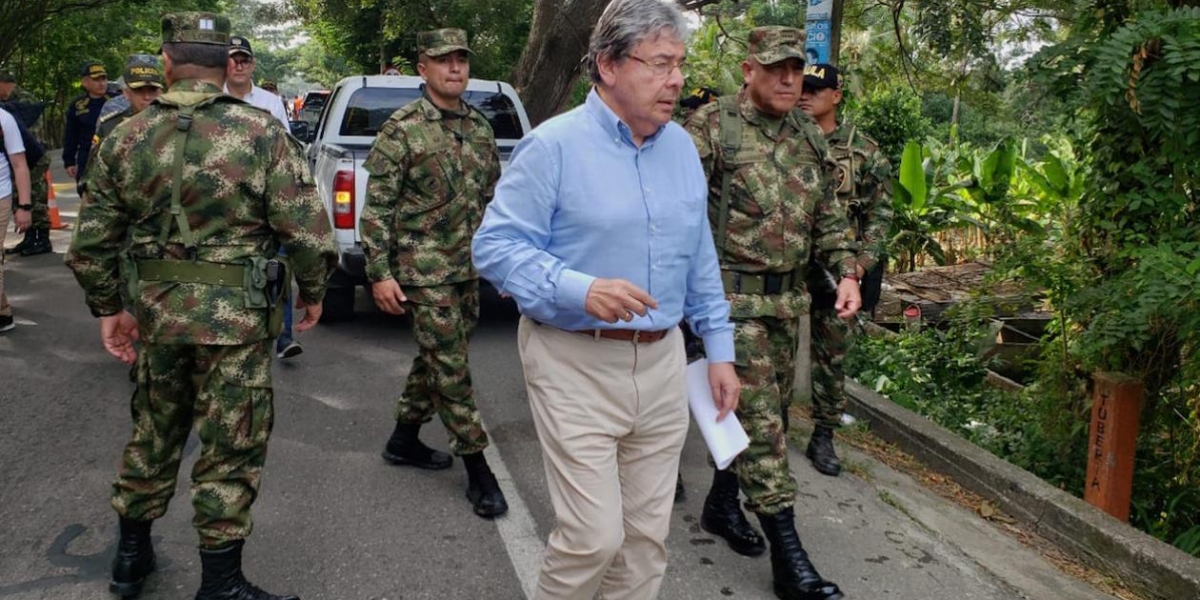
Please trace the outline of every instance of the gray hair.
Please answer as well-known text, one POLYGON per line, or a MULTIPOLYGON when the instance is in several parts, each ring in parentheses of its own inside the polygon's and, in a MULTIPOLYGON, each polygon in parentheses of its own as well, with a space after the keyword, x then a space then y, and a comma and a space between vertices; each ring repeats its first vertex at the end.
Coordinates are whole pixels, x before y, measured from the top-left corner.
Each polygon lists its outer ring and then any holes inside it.
POLYGON ((601 83, 598 62, 601 55, 616 60, 626 58, 637 44, 669 31, 682 41, 688 29, 682 12, 673 4, 662 0, 612 0, 599 19, 591 37, 585 63, 593 83, 601 83))

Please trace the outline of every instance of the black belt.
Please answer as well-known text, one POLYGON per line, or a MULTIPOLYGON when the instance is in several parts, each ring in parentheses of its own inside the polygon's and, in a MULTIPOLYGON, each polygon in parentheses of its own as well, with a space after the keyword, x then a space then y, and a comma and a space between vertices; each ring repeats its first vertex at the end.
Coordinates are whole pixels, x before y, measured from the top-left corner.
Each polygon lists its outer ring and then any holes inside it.
POLYGON ((731 293, 757 295, 776 295, 793 290, 793 284, 797 281, 796 272, 778 273, 760 273, 756 274, 733 271, 721 271, 725 293, 731 293))

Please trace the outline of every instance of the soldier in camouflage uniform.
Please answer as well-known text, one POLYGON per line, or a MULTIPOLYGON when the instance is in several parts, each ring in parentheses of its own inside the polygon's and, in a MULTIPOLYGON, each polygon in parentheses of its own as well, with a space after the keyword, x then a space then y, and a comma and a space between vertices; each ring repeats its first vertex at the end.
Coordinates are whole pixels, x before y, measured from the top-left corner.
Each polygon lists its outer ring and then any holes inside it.
POLYGON ((84 290, 89 308, 100 321, 105 349, 127 364, 135 364, 137 388, 132 400, 134 427, 113 492, 112 504, 120 518, 120 537, 110 589, 125 599, 137 595, 155 563, 150 537, 151 523, 166 512, 189 431, 195 426, 203 447, 192 473, 192 497, 203 572, 197 600, 279 600, 249 583, 241 572, 242 546, 252 527, 250 508, 258 494, 273 418, 271 348, 290 276, 272 260, 281 246, 286 248, 299 286, 298 305, 308 309, 300 331, 314 326, 320 315, 325 282, 337 259, 328 220, 299 146, 271 115, 222 94, 229 30, 228 18, 210 13, 182 13, 163 16, 163 55, 169 92, 107 134, 96 154, 67 262, 84 290), (116 275, 121 254, 128 249, 135 259, 137 292, 133 315, 123 309, 122 283, 116 275))
MULTIPOLYGON (((851 123, 837 123, 837 107, 842 97, 842 78, 836 67, 824 63, 806 67, 800 108, 814 119, 825 135, 833 158, 838 164, 837 201, 848 214, 860 248, 856 257, 856 272, 862 283, 863 311, 870 315, 878 299, 886 257, 885 243, 892 218, 891 191, 891 168, 875 142, 861 133, 851 123)), ((825 475, 838 476, 841 467, 832 442, 835 429, 841 426, 845 403, 843 358, 851 346, 854 323, 838 317, 834 308, 835 293, 824 271, 810 266, 809 287, 814 302, 811 317, 812 394, 815 429, 805 452, 816 469, 825 475)))
MULTIPOLYGON (((21 242, 11 248, 5 249, 5 254, 18 254, 22 256, 29 256, 51 252, 52 248, 49 236, 50 225, 48 201, 49 197, 49 185, 47 174, 52 160, 48 152, 35 164, 29 164, 31 183, 32 222, 21 242)), ((39 111, 44 104, 31 93, 18 85, 12 73, 6 69, 0 69, 0 103, 18 105, 36 106, 39 111)), ((44 140, 41 115, 28 129, 39 141, 44 140)))
POLYGON ((860 304, 853 260, 855 248, 845 211, 833 201, 833 165, 823 136, 808 117, 796 109, 802 81, 804 34, 795 28, 760 27, 750 31, 750 55, 742 66, 746 85, 741 92, 700 108, 685 125, 695 140, 709 183, 709 213, 735 329, 737 374, 743 386, 738 415, 750 438, 750 446, 733 464, 735 474, 717 471, 700 520, 705 529, 726 539, 735 551, 752 556, 764 551, 762 540, 745 519, 737 503, 739 482, 747 497, 746 507, 756 513, 770 543, 775 592, 781 599, 830 600, 843 597, 837 585, 823 579, 809 560, 795 528, 793 508, 797 484, 789 471, 781 408, 791 393, 799 320, 809 310, 804 273, 812 255, 839 277, 837 305, 844 317, 852 316, 860 304))
POLYGON ((449 469, 453 458, 423 445, 418 436, 420 427, 436 412, 450 435, 451 450, 463 458, 468 476, 467 496, 476 514, 489 519, 507 512, 507 503, 482 453, 489 443, 475 402, 468 363, 468 339, 479 317, 479 278, 471 262, 470 246, 499 175, 499 157, 488 119, 461 99, 469 78, 469 52, 466 33, 459 29, 443 29, 419 33, 418 73, 426 80, 424 96, 399 109, 383 124, 364 165, 368 172, 367 201, 361 215, 361 230, 374 299, 379 308, 390 315, 412 311, 414 336, 419 347, 396 411, 397 424, 382 454, 386 461, 429 469, 449 469))

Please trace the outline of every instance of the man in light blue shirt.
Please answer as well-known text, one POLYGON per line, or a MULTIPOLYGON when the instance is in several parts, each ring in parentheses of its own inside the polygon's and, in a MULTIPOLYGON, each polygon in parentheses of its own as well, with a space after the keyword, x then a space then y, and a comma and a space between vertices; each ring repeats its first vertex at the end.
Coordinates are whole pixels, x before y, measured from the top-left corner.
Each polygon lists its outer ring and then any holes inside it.
POLYGON ((722 418, 738 404, 739 384, 733 368, 733 331, 706 212, 707 185, 694 143, 670 118, 683 84, 685 22, 676 7, 658 0, 616 0, 605 10, 592 37, 588 64, 594 87, 584 105, 543 124, 519 143, 474 239, 473 258, 479 273, 516 301, 522 313, 519 347, 557 522, 549 541, 535 598, 592 598, 598 591, 609 600, 656 598, 666 566, 665 544, 679 459, 688 424, 684 376, 686 358, 678 325, 683 318, 703 340, 709 360, 709 381, 722 418))

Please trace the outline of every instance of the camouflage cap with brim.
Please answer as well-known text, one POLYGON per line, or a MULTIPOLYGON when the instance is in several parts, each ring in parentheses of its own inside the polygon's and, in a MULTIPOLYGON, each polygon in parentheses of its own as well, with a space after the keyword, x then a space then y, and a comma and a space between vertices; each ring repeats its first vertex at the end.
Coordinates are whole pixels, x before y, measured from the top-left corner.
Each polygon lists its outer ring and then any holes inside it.
POLYGON ((806 37, 804 32, 796 28, 779 26, 764 26, 752 29, 749 35, 749 55, 759 63, 765 65, 774 64, 792 58, 798 59, 801 63, 805 62, 804 46, 806 37))
POLYGON ((445 28, 436 30, 419 32, 417 37, 418 47, 418 52, 433 57, 441 56, 456 51, 471 53, 468 43, 468 36, 464 30, 455 28, 445 28))
POLYGON ((156 57, 142 54, 136 54, 128 57, 122 76, 126 86, 131 89, 138 89, 148 86, 152 86, 160 88, 164 88, 164 78, 156 57))
POLYGON ((230 22, 228 18, 219 14, 204 12, 165 13, 161 20, 162 34, 162 43, 189 43, 228 46, 230 39, 230 22))

